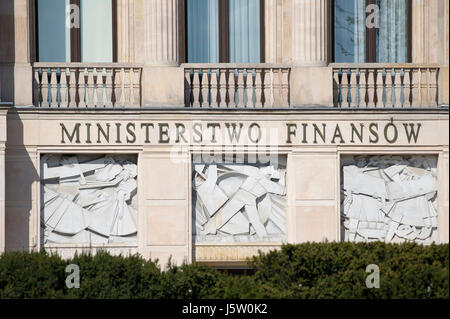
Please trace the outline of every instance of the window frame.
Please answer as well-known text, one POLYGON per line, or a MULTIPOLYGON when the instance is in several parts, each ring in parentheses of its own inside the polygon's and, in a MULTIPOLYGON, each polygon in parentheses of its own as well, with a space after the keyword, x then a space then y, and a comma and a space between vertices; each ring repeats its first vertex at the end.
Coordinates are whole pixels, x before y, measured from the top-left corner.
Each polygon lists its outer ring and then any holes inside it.
MULTIPOLYGON (((80 22, 80 28, 72 28, 70 31, 70 51, 71 61, 68 63, 81 63, 81 30, 82 26, 80 22)), ((113 50, 112 63, 118 63, 118 41, 117 34, 118 30, 117 23, 117 0, 111 0, 112 6, 112 46, 113 50)), ((39 28, 38 7, 38 0, 34 0, 34 4, 33 9, 34 13, 35 39, 34 45, 35 49, 35 53, 34 58, 35 62, 39 62, 39 41, 38 32, 39 28)), ((80 9, 81 14, 81 0, 70 0, 70 5, 77 5, 80 9)))
MULTIPOLYGON (((219 63, 230 63, 230 27, 229 0, 218 0, 219 4, 218 3, 219 10, 218 14, 219 18, 219 63)), ((265 0, 259 0, 260 14, 260 63, 265 63, 265 0)), ((187 31, 185 37, 185 62, 189 61, 188 44, 188 40, 189 42, 187 31)), ((188 30, 188 13, 185 9, 185 30, 188 30)), ((188 0, 183 1, 186 9, 188 0)))
MULTIPOLYGON (((376 29, 366 29, 366 44, 365 51, 366 63, 385 63, 383 62, 377 62, 376 59, 377 55, 376 34, 376 29)), ((407 56, 407 63, 412 63, 412 0, 407 0, 408 12, 408 33, 407 56)), ((332 28, 331 35, 331 56, 333 63, 339 63, 341 62, 336 62, 335 51, 335 0, 331 0, 331 24, 332 28)), ((366 0, 366 6, 372 4, 376 4, 376 0, 366 0)), ((367 11, 365 17, 367 18, 368 14, 367 11)))

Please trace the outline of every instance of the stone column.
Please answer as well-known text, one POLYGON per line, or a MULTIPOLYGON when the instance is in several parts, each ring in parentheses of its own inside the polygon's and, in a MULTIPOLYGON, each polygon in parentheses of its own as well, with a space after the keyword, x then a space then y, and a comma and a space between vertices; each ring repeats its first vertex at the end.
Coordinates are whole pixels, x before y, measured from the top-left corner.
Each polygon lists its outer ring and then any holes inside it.
POLYGON ((331 1, 323 0, 292 0, 292 63, 294 67, 291 72, 291 104, 294 106, 333 106, 332 71, 328 66, 330 54, 330 33, 331 19, 330 15, 331 9, 331 1))
POLYGON ((180 22, 182 10, 182 1, 178 0, 133 0, 134 5, 136 34, 136 62, 140 62, 151 65, 177 66, 180 61, 180 22))
POLYGON ((142 76, 142 100, 143 106, 184 106, 184 71, 179 67, 184 40, 184 1, 180 0, 134 0, 134 24, 135 62, 144 64, 142 76))
POLYGON ((32 84, 31 51, 30 30, 31 26, 30 13, 30 7, 34 3, 30 0, 2 0, 0 4, 0 73, 1 77, 0 81, 3 82, 1 100, 8 102, 13 102, 17 106, 28 106, 32 104, 32 84))
POLYGON ((329 61, 329 34, 330 24, 329 19, 330 5, 330 1, 324 0, 293 0, 293 17, 292 21, 293 25, 293 61, 295 65, 310 66, 326 66, 329 61))

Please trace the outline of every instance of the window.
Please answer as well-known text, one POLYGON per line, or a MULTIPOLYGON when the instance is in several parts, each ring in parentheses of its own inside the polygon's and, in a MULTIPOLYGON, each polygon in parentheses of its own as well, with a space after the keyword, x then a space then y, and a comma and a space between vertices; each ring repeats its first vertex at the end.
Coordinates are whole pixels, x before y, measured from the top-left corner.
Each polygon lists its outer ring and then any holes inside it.
POLYGON ((115 55, 116 31, 115 33, 116 0, 37 0, 37 27, 38 45, 37 52, 39 62, 111 62, 116 61, 115 55), (66 25, 69 12, 71 15, 73 26, 71 29, 66 25))
POLYGON ((264 61, 264 0, 187 0, 187 61, 195 63, 225 63, 229 62, 236 63, 259 63, 264 61))
POLYGON ((410 0, 334 0, 334 62, 355 63, 375 62, 386 63, 404 63, 410 61, 410 23, 411 5, 410 0))

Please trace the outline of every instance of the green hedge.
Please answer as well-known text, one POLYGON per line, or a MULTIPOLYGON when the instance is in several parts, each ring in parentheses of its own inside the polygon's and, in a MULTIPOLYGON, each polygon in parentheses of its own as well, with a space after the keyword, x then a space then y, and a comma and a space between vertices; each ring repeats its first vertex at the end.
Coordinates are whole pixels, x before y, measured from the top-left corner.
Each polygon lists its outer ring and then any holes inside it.
POLYGON ((194 299, 209 298, 217 299, 222 298, 426 298, 449 298, 449 244, 425 246, 410 244, 399 245, 379 243, 361 244, 345 243, 307 243, 298 245, 285 245, 281 250, 259 255, 250 261, 251 275, 233 275, 208 267, 196 264, 177 266, 169 263, 163 272, 157 262, 147 261, 139 256, 121 257, 102 252, 95 255, 80 255, 68 260, 62 260, 58 255, 50 255, 44 252, 34 253, 5 253, 0 256, 0 298, 163 298, 167 299, 180 298, 194 299), (77 264, 80 268, 81 285, 79 289, 68 289, 65 284, 66 276, 65 269, 68 264, 77 264), (365 271, 368 264, 377 264, 380 269, 380 289, 368 289, 364 283, 368 274, 365 271))

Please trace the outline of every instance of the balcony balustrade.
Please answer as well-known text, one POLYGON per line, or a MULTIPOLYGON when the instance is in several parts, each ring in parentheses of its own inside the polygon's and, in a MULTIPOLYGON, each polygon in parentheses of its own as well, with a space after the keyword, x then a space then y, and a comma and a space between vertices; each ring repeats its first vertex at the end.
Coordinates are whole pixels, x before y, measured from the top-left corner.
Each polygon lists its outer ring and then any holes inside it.
POLYGON ((129 107, 137 107, 141 106, 141 81, 142 67, 138 65, 123 64, 113 63, 115 64, 69 63, 35 63, 33 66, 34 77, 33 82, 33 98, 35 107, 74 108, 129 107))
MULTIPOLYGON (((58 108, 120 108, 145 106, 151 96, 144 101, 142 92, 146 89, 143 79, 143 66, 138 64, 72 63, 34 63, 33 68, 33 98, 35 107, 58 108)), ((284 108, 297 107, 296 102, 291 101, 291 92, 296 84, 291 82, 291 67, 286 65, 260 64, 184 64, 180 66, 185 76, 172 79, 178 81, 184 81, 184 107, 191 108, 284 108)), ((333 87, 333 100, 323 107, 332 106, 338 108, 432 108, 440 105, 440 67, 435 65, 405 64, 378 64, 330 64, 333 87)), ((317 82, 316 91, 327 95, 328 86, 317 82)), ((170 86, 175 84, 171 82, 161 84, 170 86)), ((173 101, 169 101, 168 105, 174 105, 173 101)), ((183 104, 181 96, 179 105, 183 104)), ((308 105, 306 100, 302 105, 308 105)))
POLYGON ((333 103, 335 107, 347 108, 418 108, 437 107, 439 102, 438 96, 439 92, 439 67, 435 66, 410 64, 332 64, 333 72, 333 103))
POLYGON ((258 64, 184 64, 185 84, 185 103, 187 107, 200 108, 282 108, 290 106, 289 94, 290 86, 290 67, 278 65, 258 64))

